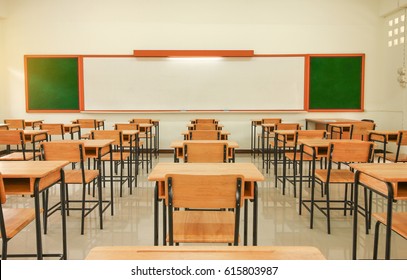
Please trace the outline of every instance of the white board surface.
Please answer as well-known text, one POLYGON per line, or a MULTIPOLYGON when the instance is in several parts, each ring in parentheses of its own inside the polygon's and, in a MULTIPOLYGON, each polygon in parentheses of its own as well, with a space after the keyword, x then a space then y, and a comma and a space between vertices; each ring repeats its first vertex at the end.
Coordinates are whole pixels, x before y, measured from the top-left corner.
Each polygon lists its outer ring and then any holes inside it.
POLYGON ((84 110, 181 110, 219 110, 223 111, 236 110, 304 110, 304 57, 267 57, 207 59, 197 58, 181 58, 174 59, 162 58, 104 57, 84 57, 84 110))

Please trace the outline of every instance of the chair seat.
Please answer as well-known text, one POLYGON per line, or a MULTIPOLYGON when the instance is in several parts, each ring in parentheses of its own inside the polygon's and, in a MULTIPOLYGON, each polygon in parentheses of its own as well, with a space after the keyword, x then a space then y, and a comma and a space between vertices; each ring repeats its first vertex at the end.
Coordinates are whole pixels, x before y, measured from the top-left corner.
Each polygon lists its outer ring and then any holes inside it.
MULTIPOLYGON (((25 208, 3 208, 4 221, 6 226, 7 239, 11 239, 12 238, 25 227, 35 219, 35 209, 25 208)), ((0 232, 0 237, 2 237, 0 232)))
MULTIPOLYGON (((396 154, 394 153, 386 153, 386 160, 394 162, 396 162, 396 154)), ((398 159, 397 157, 397 162, 407 162, 407 154, 399 154, 398 159)))
MULTIPOLYGON (((299 152, 293 153, 295 152, 286 152, 285 154, 286 158, 292 161, 294 161, 294 156, 296 161, 300 161, 301 157, 301 153, 299 152)), ((304 153, 303 156, 303 161, 312 161, 313 159, 314 158, 310 155, 304 153)))
MULTIPOLYGON (((407 238, 407 212, 393 212, 392 217, 392 230, 397 233, 401 236, 405 238, 407 238)), ((385 225, 387 224, 387 213, 372 213, 373 217, 378 221, 385 225)))
POLYGON ((97 177, 99 176, 99 171, 97 170, 85 170, 85 182, 82 182, 82 171, 80 170, 66 170, 65 173, 65 183, 68 184, 76 184, 89 183, 97 177))
POLYGON ((90 133, 86 133, 81 135, 81 139, 90 139, 90 133))
MULTIPOLYGON (((8 154, 4 156, 0 157, 0 160, 3 161, 16 161, 31 160, 34 158, 32 152, 26 152, 25 155, 25 160, 22 152, 13 152, 15 153, 8 154)), ((34 156, 39 157, 39 155, 37 154, 34 156)))
POLYGON ((174 214, 174 243, 234 243, 234 221, 235 217, 234 212, 228 211, 176 211, 174 214))
MULTIPOLYGON (((331 171, 329 183, 354 183, 354 173, 349 170, 343 169, 332 169, 331 171)), ((327 181, 328 170, 322 169, 318 169, 316 170, 315 171, 315 177, 317 178, 324 183, 328 182, 327 181)))
MULTIPOLYGON (((128 152, 122 152, 124 153, 117 152, 113 152, 112 155, 112 160, 115 161, 120 161, 121 159, 126 160, 130 157, 130 153, 128 152)), ((110 161, 110 154, 106 154, 100 159, 103 161, 110 161)))

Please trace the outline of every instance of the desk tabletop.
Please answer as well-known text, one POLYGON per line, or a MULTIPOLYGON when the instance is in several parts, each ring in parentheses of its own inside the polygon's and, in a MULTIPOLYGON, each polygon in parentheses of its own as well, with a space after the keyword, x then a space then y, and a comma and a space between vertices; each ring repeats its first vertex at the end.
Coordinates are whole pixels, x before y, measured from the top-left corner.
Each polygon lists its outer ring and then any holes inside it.
POLYGON ((96 247, 91 250, 85 260, 324 260, 325 258, 321 252, 316 247, 302 246, 204 246, 114 246, 109 247, 96 247))
POLYGON ((48 133, 48 130, 23 130, 24 135, 35 135, 44 134, 48 133))
POLYGON ((167 163, 159 162, 153 169, 148 177, 148 180, 153 181, 164 181, 167 174, 175 173, 182 174, 212 175, 237 174, 243 175, 246 181, 264 181, 264 176, 257 168, 253 163, 167 163))
POLYGON ((93 147, 91 148, 105 147, 111 144, 116 140, 113 139, 88 139, 84 140, 63 140, 51 141, 54 143, 83 143, 85 147, 93 147))
MULTIPOLYGON (((230 135, 231 133, 227 131, 223 130, 214 130, 220 132, 221 135, 230 135)), ((180 134, 183 135, 189 135, 190 132, 194 130, 187 130, 189 131, 184 131, 180 134)), ((211 131, 209 130, 200 130, 203 131, 211 131)))
POLYGON ((60 169, 69 164, 69 161, 0 161, 0 171, 4 178, 41 178, 46 176, 51 173, 60 169))
POLYGON ((182 148, 184 144, 191 143, 197 143, 201 144, 212 143, 223 143, 227 144, 229 148, 238 148, 239 146, 237 142, 236 141, 228 140, 174 140, 176 141, 172 141, 170 145, 171 148, 182 148))
POLYGON ((407 182, 407 164, 401 163, 362 163, 356 164, 350 164, 351 167, 379 180, 386 182, 407 182))

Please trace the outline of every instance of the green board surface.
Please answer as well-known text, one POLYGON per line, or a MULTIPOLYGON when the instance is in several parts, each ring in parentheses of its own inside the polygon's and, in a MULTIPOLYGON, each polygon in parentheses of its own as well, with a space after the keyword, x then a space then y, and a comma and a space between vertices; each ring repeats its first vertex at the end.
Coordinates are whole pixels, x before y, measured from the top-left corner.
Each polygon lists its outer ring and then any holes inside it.
POLYGON ((331 109, 356 110, 362 108, 362 70, 363 56, 339 56, 337 57, 310 57, 310 74, 309 105, 309 110, 327 110, 331 109))
POLYGON ((26 70, 28 106, 27 105, 28 110, 80 110, 79 99, 78 63, 78 57, 27 57, 26 62, 26 70))

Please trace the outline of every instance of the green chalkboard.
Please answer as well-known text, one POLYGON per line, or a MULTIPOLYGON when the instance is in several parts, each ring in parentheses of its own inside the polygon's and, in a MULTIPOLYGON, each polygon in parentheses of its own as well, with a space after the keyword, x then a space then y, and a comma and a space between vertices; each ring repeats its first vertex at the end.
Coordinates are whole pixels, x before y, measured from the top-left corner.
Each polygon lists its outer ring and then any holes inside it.
POLYGON ((58 110, 65 111, 80 110, 78 67, 78 57, 26 57, 26 93, 27 111, 53 111, 58 110))
POLYGON ((309 102, 309 110, 363 110, 363 71, 362 73, 364 60, 363 54, 354 56, 320 56, 310 57, 309 102))

